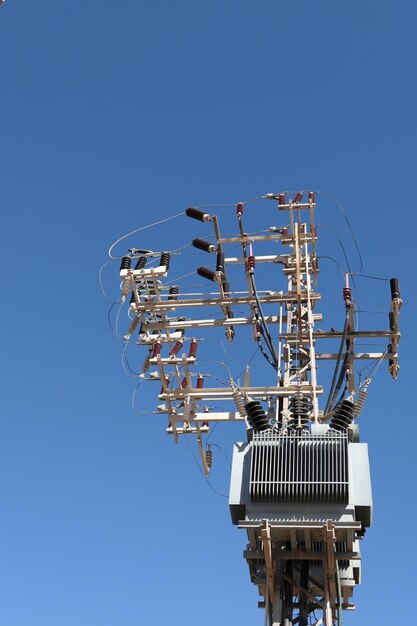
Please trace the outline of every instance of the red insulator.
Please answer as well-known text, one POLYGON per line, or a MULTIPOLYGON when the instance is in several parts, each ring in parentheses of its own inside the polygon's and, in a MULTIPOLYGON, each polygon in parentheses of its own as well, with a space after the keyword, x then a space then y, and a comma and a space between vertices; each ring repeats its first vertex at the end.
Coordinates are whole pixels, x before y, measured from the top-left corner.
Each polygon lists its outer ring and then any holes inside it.
POLYGON ((173 348, 171 350, 169 354, 171 356, 176 356, 181 349, 183 345, 183 342, 181 341, 177 341, 173 348))
POLYGON ((280 230, 281 234, 285 236, 288 234, 288 228, 286 227, 282 227, 280 230))
POLYGON ((315 192, 313 191, 309 191, 308 198, 309 198, 309 202, 311 203, 315 203, 315 192))
POLYGON ((154 358, 160 354, 162 347, 162 343, 158 341, 154 344, 154 345, 152 353, 151 358, 154 358))
POLYGON ((286 201, 285 193, 280 193, 278 196, 278 201, 279 205, 285 205, 286 201))
POLYGON ((244 204, 241 202, 240 201, 237 205, 236 209, 237 213, 238 216, 242 215, 244 208, 244 204))
POLYGON ((203 376, 199 375, 197 379, 197 386, 196 384, 197 389, 202 389, 204 386, 204 380, 203 376))
POLYGON ((344 287, 343 290, 343 297, 345 301, 346 302, 351 301, 351 289, 348 287, 344 287))
POLYGON ((255 268, 256 261, 255 256, 252 255, 247 258, 247 270, 254 270, 255 268))
POLYGON ((189 354, 188 357, 191 358, 196 357, 196 354, 198 345, 197 341, 196 341, 193 339, 190 344, 189 354))
POLYGON ((294 198, 293 203, 299 203, 301 200, 303 196, 302 192, 298 192, 294 198))
POLYGON ((187 383, 187 379, 188 378, 184 377, 181 383, 181 388, 184 389, 187 387, 188 381, 187 383))
MULTIPOLYGON (((165 379, 165 386, 168 387, 169 385, 169 379, 167 376, 165 379)), ((164 387, 162 384, 160 394, 164 393, 164 387)))

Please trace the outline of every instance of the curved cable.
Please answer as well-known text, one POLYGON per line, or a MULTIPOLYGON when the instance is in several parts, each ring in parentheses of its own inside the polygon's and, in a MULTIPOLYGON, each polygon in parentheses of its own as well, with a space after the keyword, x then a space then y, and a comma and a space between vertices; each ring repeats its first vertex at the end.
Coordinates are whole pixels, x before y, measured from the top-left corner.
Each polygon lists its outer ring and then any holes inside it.
POLYGON ((359 272, 361 272, 363 268, 363 262, 362 255, 355 236, 349 220, 347 214, 342 205, 333 195, 327 192, 321 191, 316 191, 315 193, 326 196, 332 200, 336 204, 343 215, 347 224, 359 257, 360 267, 359 272))
POLYGON ((124 235, 115 241, 109 248, 108 255, 111 260, 119 260, 123 257, 115 257, 111 254, 115 246, 122 241, 132 235, 154 226, 156 226, 168 221, 173 220, 180 216, 186 214, 183 210, 182 212, 155 222, 136 229, 124 235))

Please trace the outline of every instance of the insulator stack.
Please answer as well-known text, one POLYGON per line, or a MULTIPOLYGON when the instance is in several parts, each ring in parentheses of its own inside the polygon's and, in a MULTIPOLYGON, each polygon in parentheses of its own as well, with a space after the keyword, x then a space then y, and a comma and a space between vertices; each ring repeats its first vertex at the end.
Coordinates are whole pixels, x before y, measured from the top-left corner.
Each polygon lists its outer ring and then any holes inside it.
POLYGON ((230 291, 230 285, 228 281, 223 281, 222 284, 223 290, 225 295, 227 295, 230 291))
POLYGON ((360 415, 361 414, 365 404, 367 397, 367 391, 368 390, 364 389, 359 392, 357 399, 355 399, 354 404, 354 413, 355 417, 360 415))
POLYGON ((136 298, 134 290, 132 290, 132 292, 130 300, 130 304, 136 304, 136 298))
POLYGON ((346 431, 352 422, 354 418, 355 414, 354 407, 354 403, 348 399, 344 399, 336 409, 335 413, 331 420, 330 427, 336 430, 341 432, 346 431))
POLYGON ((284 193, 280 193, 278 196, 278 201, 279 205, 285 205, 286 201, 286 198, 284 193))
POLYGON ((154 344, 151 358, 155 358, 157 356, 161 353, 162 345, 162 343, 158 341, 154 344))
POLYGON ((205 267, 200 267, 198 268, 197 269, 197 274, 202 277, 212 281, 215 282, 216 278, 215 272, 205 267))
POLYGON ((291 413, 291 418, 289 426, 293 429, 300 430, 306 429, 310 414, 311 414, 311 401, 309 397, 305 396, 300 393, 298 393, 290 399, 289 405, 289 409, 291 413))
POLYGON ((130 276, 126 276, 123 282, 121 292, 122 301, 124 301, 126 298, 131 288, 132 280, 130 276))
POLYGON ((243 385, 245 388, 250 386, 250 368, 248 364, 245 369, 243 381, 243 385))
POLYGON ((302 192, 298 192, 295 196, 293 200, 294 205, 296 203, 297 203, 301 202, 303 195, 303 193, 302 192))
POLYGON ((209 253, 212 253, 216 251, 216 246, 211 243, 201 239, 197 238, 193 239, 192 243, 193 247, 209 253))
POLYGON ((351 288, 347 287, 344 287, 343 290, 343 296, 344 300, 346 303, 350 303, 352 298, 351 297, 351 288))
POLYGON ((140 319, 139 317, 135 317, 132 321, 128 329, 126 337, 130 337, 135 331, 140 321, 140 319))
POLYGON ((247 258, 247 271, 254 271, 256 262, 255 256, 252 255, 247 258))
POLYGON ((391 294, 392 300, 399 299, 400 299, 400 291, 399 282, 398 278, 391 278, 390 281, 391 294))
POLYGON ((193 339, 190 344, 190 346, 188 358, 195 358, 196 356, 198 345, 197 341, 193 339))
POLYGON ((188 384, 187 377, 184 377, 181 383, 181 387, 182 389, 186 389, 188 384))
POLYGON ((168 300, 176 300, 178 299, 179 287, 177 286, 171 286, 169 289, 168 296, 168 300))
POLYGON ((241 216, 243 213, 244 208, 244 204, 241 202, 240 201, 237 205, 236 210, 238 216, 241 216))
POLYGON ((244 405, 247 413, 248 420, 254 431, 264 431, 270 428, 269 422, 265 412, 262 407, 259 401, 254 400, 249 402, 244 405))
POLYGON ((199 210, 192 207, 188 208, 187 208, 185 212, 187 216, 202 222, 210 221, 211 220, 211 216, 207 213, 199 210))
POLYGON ((396 315, 392 310, 389 314, 389 324, 390 330, 394 332, 398 332, 398 315, 396 315))
POLYGON ((183 419, 184 421, 188 421, 190 418, 191 409, 191 405, 189 402, 185 402, 183 408, 183 419))
POLYGON ((173 348, 171 350, 169 354, 171 356, 176 356, 183 346, 183 342, 181 341, 177 341, 173 348))
POLYGON ((130 269, 131 265, 131 257, 127 256, 124 256, 121 261, 120 270, 130 269))
POLYGON ((211 469, 212 465, 212 461, 213 457, 212 451, 210 448, 206 451, 205 456, 206 464, 209 469, 211 469))
POLYGON ((139 257, 135 265, 134 270, 140 270, 144 268, 146 264, 147 260, 148 259, 144 256, 140 256, 142 257, 139 257))
POLYGON ((224 273, 225 271, 225 256, 224 252, 220 251, 217 253, 216 264, 216 271, 224 273))
POLYGON ((248 418, 247 417, 247 412, 245 406, 244 400, 242 396, 237 388, 233 388, 233 389, 232 393, 235 404, 240 416, 244 419, 248 418))
POLYGON ((309 191, 308 198, 309 198, 309 202, 314 204, 315 202, 315 192, 311 191, 309 191))
POLYGON ((200 374, 197 378, 197 382, 196 385, 197 389, 203 389, 204 385, 204 377, 201 375, 200 374))
POLYGON ((168 271, 170 264, 170 256, 171 256, 169 252, 164 252, 161 254, 160 261, 160 266, 165 266, 167 271, 168 271))

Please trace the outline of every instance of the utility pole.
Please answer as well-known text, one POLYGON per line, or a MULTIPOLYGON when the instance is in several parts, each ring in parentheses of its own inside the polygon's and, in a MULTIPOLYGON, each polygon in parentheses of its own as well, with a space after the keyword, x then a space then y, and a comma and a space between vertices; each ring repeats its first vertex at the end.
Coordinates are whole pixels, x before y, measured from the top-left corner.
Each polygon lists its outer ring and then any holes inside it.
POLYGON ((360 582, 361 560, 359 544, 372 520, 372 500, 367 445, 360 442, 356 420, 364 406, 373 374, 384 360, 394 380, 398 374, 399 313, 402 305, 398 279, 390 279, 391 301, 387 330, 358 330, 355 325, 355 305, 348 273, 341 289, 340 307, 344 309, 344 324, 338 329, 316 328, 326 323, 318 309, 322 297, 317 290, 319 271, 317 228, 315 224, 316 193, 268 194, 256 200, 266 203, 279 223, 261 232, 247 234, 244 227, 245 213, 253 205, 237 202, 235 233, 224 235, 217 215, 192 207, 185 211, 186 216, 201 223, 207 238, 194 238, 192 245, 215 259, 214 268, 200 265, 195 272, 209 284, 210 291, 192 290, 180 293, 180 287, 167 280, 172 259, 170 252, 129 248, 120 265, 122 303, 129 297, 130 324, 124 342, 134 342, 146 352, 139 378, 160 385, 156 414, 167 416, 167 432, 177 443, 181 437, 195 436, 204 472, 209 477, 213 452, 206 442, 214 424, 241 422, 246 440, 234 444, 229 503, 233 523, 247 532, 248 543, 244 553, 252 581, 258 588, 267 626, 322 625, 340 624, 342 610, 353 610, 353 588, 360 582), (228 342, 253 340, 269 365, 269 375, 252 383, 249 365, 240 381, 229 375, 227 386, 208 386, 209 374, 197 367, 203 335, 223 330, 228 342), (385 351, 357 351, 357 339, 387 341, 385 351), (326 388, 321 385, 318 374, 322 361, 332 365, 332 376, 326 388), (369 362, 368 376, 363 380, 356 378, 355 364, 369 362), (245 289, 234 289, 231 275, 243 278, 245 289), (322 349, 327 341, 331 350, 322 349))

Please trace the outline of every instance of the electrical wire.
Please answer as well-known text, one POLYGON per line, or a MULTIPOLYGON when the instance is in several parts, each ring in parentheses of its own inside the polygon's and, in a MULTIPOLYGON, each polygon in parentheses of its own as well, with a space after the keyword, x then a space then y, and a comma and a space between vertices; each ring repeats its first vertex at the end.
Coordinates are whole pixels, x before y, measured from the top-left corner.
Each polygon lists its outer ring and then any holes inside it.
POLYGON ((358 254, 360 265, 359 273, 362 272, 363 266, 363 260, 361 252, 349 220, 346 212, 341 203, 331 194, 327 192, 321 191, 317 191, 314 193, 326 196, 332 200, 338 207, 342 213, 344 217, 348 227, 358 254))
POLYGON ((343 333, 337 358, 335 366, 330 390, 324 413, 325 414, 330 413, 331 409, 334 393, 338 375, 338 372, 342 356, 343 349, 345 342, 347 334, 349 319, 349 307, 346 307, 346 313, 343 333))
POLYGON ((213 492, 215 495, 220 496, 228 499, 228 495, 218 492, 212 485, 210 481, 205 475, 193 451, 190 443, 187 436, 184 437, 186 441, 193 458, 200 472, 210 488, 213 492))
POLYGON ((113 257, 111 253, 116 245, 125 239, 132 235, 154 226, 157 226, 161 224, 175 219, 180 216, 185 214, 185 210, 181 212, 158 221, 138 228, 124 235, 115 241, 109 248, 108 255, 111 260, 119 260, 123 257, 113 257))

